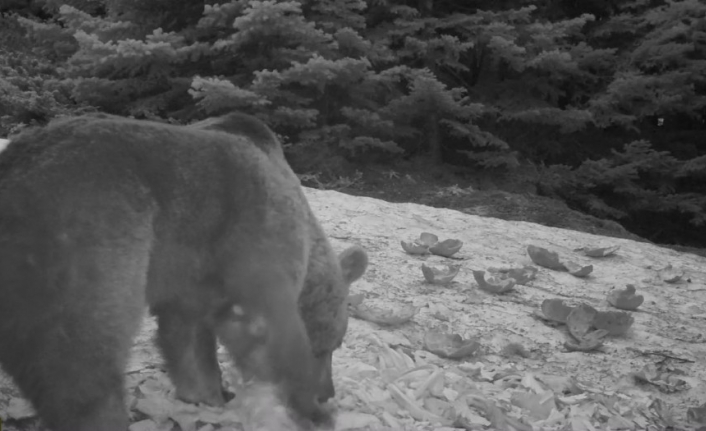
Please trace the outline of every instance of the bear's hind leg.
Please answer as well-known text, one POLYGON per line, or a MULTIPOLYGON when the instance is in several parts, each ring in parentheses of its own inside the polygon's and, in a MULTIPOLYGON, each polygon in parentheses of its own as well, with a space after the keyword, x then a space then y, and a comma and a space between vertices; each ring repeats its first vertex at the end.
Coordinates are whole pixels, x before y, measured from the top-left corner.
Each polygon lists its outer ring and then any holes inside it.
POLYGON ((0 253, 1 257, 10 257, 0 265, 0 282, 13 281, 13 286, 3 286, 3 296, 9 303, 4 304, 0 324, 0 361, 24 394, 33 404, 45 424, 53 431, 127 431, 129 420, 124 400, 124 372, 133 337, 139 327, 144 310, 144 290, 149 254, 148 242, 126 247, 77 245, 67 236, 58 242, 65 243, 50 254, 40 255, 33 251, 39 259, 34 263, 25 256, 33 256, 19 244, 13 259, 9 253, 0 253))

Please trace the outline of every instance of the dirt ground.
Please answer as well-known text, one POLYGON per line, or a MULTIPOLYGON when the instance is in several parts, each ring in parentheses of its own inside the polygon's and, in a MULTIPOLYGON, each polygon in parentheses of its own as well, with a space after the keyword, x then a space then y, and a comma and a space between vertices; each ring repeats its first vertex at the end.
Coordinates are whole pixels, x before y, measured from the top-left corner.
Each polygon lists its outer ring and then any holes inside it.
MULTIPOLYGON (((413 169, 407 170, 354 173, 339 177, 338 189, 349 194, 307 188, 306 195, 337 251, 358 243, 369 251, 371 264, 363 279, 352 286, 351 293, 387 324, 361 316, 352 318, 344 345, 334 356, 335 406, 339 412, 336 430, 521 430, 695 430, 706 424, 706 258, 655 245, 634 236, 617 224, 582 215, 550 199, 534 196, 531 182, 461 177, 452 172, 413 169), (547 299, 561 299, 571 306, 586 304, 602 311, 615 311, 605 298, 632 283, 645 300, 637 311, 629 313, 634 322, 626 334, 604 338, 600 347, 590 351, 571 350, 572 336, 565 325, 548 322, 540 307, 547 299), (517 284, 504 295, 482 291, 472 271, 535 266, 526 251, 529 244, 548 248, 564 259, 594 269, 587 278, 540 267, 534 280, 517 284), (425 231, 464 243, 460 251, 449 258, 433 255, 409 255, 400 247, 400 240, 412 241, 425 231), (460 359, 447 359, 431 351, 430 342, 446 338, 475 349, 460 359), (448 284, 436 285, 424 280, 422 265, 458 268, 458 275, 448 284), (578 249, 591 246, 620 247, 614 255, 590 259, 578 249), (676 281, 665 281, 665 268, 674 268, 680 275, 676 281)), ((152 343, 155 326, 153 319, 147 318, 134 346, 128 371, 128 398, 133 421, 130 431, 242 431, 244 418, 242 407, 234 404, 222 409, 192 406, 175 400, 159 354, 152 343)), ((0 417, 13 419, 2 430, 35 431, 40 429, 29 405, 19 395, 6 376, 0 375, 0 417)), ((218 357, 225 371, 230 369, 228 356, 221 350, 218 357)), ((316 185, 316 178, 303 178, 306 185, 316 185)), ((238 379, 226 373, 231 384, 238 379)), ((277 407, 267 404, 269 413, 277 407)))
POLYGON ((508 221, 409 203, 395 204, 363 197, 355 199, 337 192, 310 190, 306 194, 338 250, 354 242, 369 250, 371 265, 363 280, 353 285, 352 292, 367 308, 351 321, 345 345, 334 357, 341 420, 337 429, 481 430, 605 430, 609 429, 692 430, 706 424, 706 258, 644 242, 545 226, 523 221, 508 221), (561 300, 573 307, 584 304, 614 318, 620 313, 608 298, 630 285, 634 285, 645 302, 635 311, 622 313, 634 322, 627 333, 608 337, 596 351, 577 351, 570 347, 573 331, 546 321, 543 306, 545 300, 561 300), (501 295, 482 290, 474 272, 535 265, 526 252, 530 244, 556 252, 562 260, 593 269, 585 278, 539 266, 536 278, 501 295), (403 250, 399 241, 412 241, 423 232, 433 233, 440 239, 460 240, 464 246, 450 258, 433 255, 410 255, 403 250), (447 336, 463 345, 476 345, 478 350, 464 359, 446 359, 433 352, 433 343, 447 336), (448 284, 437 285, 424 280, 422 265, 438 268, 455 267, 459 274, 448 284), (590 258, 580 250, 585 247, 620 247, 613 256, 590 258), (670 279, 673 268, 681 277, 670 279))

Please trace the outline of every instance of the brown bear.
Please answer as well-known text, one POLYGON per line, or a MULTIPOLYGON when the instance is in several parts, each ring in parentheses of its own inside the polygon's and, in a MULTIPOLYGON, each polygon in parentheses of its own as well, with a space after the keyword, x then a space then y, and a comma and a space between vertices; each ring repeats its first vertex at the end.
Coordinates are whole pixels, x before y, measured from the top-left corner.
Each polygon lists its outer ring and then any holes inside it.
MULTIPOLYGON (((332 353, 341 345, 347 329, 348 319, 347 299, 349 291, 348 286, 361 275, 344 272, 355 270, 364 270, 367 265, 367 256, 359 254, 359 250, 354 247, 343 252, 339 257, 345 283, 338 282, 339 278, 333 271, 337 267, 330 264, 337 259, 325 235, 313 214, 309 219, 311 224, 311 233, 313 241, 312 254, 320 258, 310 259, 304 288, 299 299, 300 309, 316 359, 316 369, 320 379, 319 401, 324 402, 335 395, 332 376, 332 353)), ((281 145, 272 130, 255 117, 236 112, 224 116, 207 119, 190 125, 191 128, 216 130, 245 137, 271 156, 286 164, 281 145)))
POLYGON ((146 305, 158 320, 157 340, 179 399, 220 406, 225 401, 216 354, 217 339, 226 346, 242 374, 274 383, 305 426, 331 421, 330 413, 317 402, 332 396, 330 355, 340 344, 347 325, 346 297, 349 285, 364 273, 368 258, 360 247, 350 247, 337 258, 307 202, 274 134, 255 118, 235 115, 208 125, 181 126, 95 115, 57 120, 45 127, 28 131, 13 139, 0 159, 0 362, 33 404, 46 424, 55 431, 126 431, 129 420, 124 404, 124 366, 146 305), (233 128, 233 118, 245 125, 233 128))

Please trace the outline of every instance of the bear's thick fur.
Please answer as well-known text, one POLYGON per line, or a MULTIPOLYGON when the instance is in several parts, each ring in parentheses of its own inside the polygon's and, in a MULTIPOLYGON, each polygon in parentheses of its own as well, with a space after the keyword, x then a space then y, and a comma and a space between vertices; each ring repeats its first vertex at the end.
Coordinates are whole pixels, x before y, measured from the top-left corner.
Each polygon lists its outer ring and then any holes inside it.
POLYGON ((363 274, 368 263, 364 250, 352 246, 337 258, 310 208, 274 134, 258 120, 236 113, 214 121, 185 127, 99 115, 63 119, 17 136, 0 157, 0 361, 49 427, 57 431, 126 431, 128 424, 123 392, 125 364, 146 305, 158 319, 158 343, 180 400, 221 406, 225 402, 215 348, 219 338, 244 374, 277 384, 284 400, 306 424, 330 421, 329 413, 316 402, 332 396, 330 355, 340 344, 347 325, 346 297, 349 285, 363 274))

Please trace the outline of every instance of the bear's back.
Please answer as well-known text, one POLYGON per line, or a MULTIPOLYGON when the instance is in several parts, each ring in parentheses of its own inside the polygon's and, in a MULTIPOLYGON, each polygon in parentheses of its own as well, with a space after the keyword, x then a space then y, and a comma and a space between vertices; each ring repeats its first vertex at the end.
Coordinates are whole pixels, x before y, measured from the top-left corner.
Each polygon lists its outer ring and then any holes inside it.
MULTIPOLYGON (((104 225, 96 235, 111 235, 112 225, 119 231, 128 231, 130 226, 121 226, 119 211, 144 212, 154 212, 154 230, 158 240, 200 249, 215 249, 222 246, 234 248, 232 235, 239 235, 244 245, 250 241, 269 244, 282 243, 281 248, 297 255, 308 246, 304 239, 311 214, 296 177, 283 159, 271 157, 246 137, 215 131, 107 116, 83 116, 54 121, 46 127, 29 131, 17 137, 0 156, 0 222, 0 236, 30 236, 37 232, 60 232, 73 229, 80 233, 82 224, 104 225), (262 239, 262 232, 268 232, 268 238, 262 239)), ((244 254, 240 245, 229 253, 244 254)))
POLYGON ((55 199, 71 196, 76 191, 91 187, 104 193, 112 191, 127 196, 146 191, 163 210, 178 209, 189 203, 207 212, 210 199, 217 199, 221 202, 234 201, 256 208, 258 199, 282 189, 284 193, 299 195, 297 178, 288 166, 270 158, 246 137, 202 129, 106 116, 83 116, 54 121, 46 127, 29 131, 17 137, 0 156, 0 200, 5 190, 19 187, 26 191, 31 189, 40 199, 51 196, 55 199))

